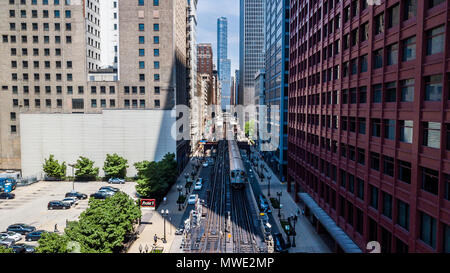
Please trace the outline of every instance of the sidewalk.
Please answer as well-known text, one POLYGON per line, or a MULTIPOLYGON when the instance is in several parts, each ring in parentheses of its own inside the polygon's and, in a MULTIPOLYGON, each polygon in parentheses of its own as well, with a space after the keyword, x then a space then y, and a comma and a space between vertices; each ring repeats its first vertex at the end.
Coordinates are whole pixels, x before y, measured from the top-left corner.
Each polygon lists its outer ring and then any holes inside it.
POLYGON ((157 211, 142 211, 142 217, 141 224, 138 229, 139 233, 138 238, 131 246, 128 251, 128 253, 140 253, 139 248, 142 247, 142 251, 147 247, 149 253, 154 246, 154 235, 156 234, 158 238, 158 241, 156 245, 157 248, 163 247, 163 252, 167 253, 171 252, 172 244, 175 238, 181 237, 183 236, 175 236, 175 232, 180 225, 186 206, 182 206, 182 211, 178 210, 179 206, 176 202, 178 198, 179 193, 177 189, 177 184, 185 185, 185 180, 184 173, 190 173, 193 169, 193 163, 195 160, 193 156, 175 183, 166 196, 167 200, 165 204, 163 203, 159 205, 157 211), (169 216, 166 217, 165 225, 166 229, 166 244, 163 243, 164 233, 164 219, 161 214, 161 210, 169 210, 169 216))
MULTIPOLYGON (((318 234, 316 233, 314 228, 308 220, 304 216, 300 214, 295 226, 296 235, 295 239, 296 247, 291 247, 288 252, 327 253, 331 253, 333 252, 318 234)), ((281 201, 282 206, 281 213, 282 218, 285 219, 292 215, 296 215, 298 210, 301 209, 295 202, 291 195, 287 191, 287 183, 281 183, 277 177, 259 154, 258 154, 252 149, 253 155, 259 156, 261 164, 262 162, 267 170, 268 171, 263 171, 265 179, 260 184, 261 189, 264 194, 269 199, 267 195, 268 191, 268 184, 267 176, 271 175, 270 190, 271 197, 278 199, 277 192, 282 192, 281 201)), ((275 220, 279 222, 278 213, 278 209, 274 209, 272 213, 275 220)), ((255 171, 255 175, 259 181, 259 178, 255 171)))

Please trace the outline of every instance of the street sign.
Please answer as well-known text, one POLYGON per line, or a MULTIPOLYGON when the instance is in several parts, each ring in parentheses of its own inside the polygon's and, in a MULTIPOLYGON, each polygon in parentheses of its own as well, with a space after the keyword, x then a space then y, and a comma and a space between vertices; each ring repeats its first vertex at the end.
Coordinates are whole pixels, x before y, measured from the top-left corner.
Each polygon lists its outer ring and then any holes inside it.
POLYGON ((155 199, 141 199, 140 202, 140 206, 142 210, 155 210, 156 204, 156 203, 155 199))

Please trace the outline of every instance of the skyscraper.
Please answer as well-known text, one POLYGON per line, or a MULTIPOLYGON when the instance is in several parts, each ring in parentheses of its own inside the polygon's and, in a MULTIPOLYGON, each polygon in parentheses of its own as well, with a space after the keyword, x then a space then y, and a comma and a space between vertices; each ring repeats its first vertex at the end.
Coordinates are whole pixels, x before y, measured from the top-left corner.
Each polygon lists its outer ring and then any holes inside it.
POLYGON ((240 99, 239 104, 249 105, 254 103, 255 99, 254 88, 254 77, 259 70, 264 69, 264 16, 264 4, 265 0, 240 0, 240 63, 239 67, 240 72, 239 97, 240 99))
POLYGON ((277 144, 279 146, 272 147, 266 151, 262 151, 264 158, 273 171, 281 181, 285 181, 287 174, 287 108, 289 53, 289 2, 282 0, 266 0, 265 11, 265 72, 266 74, 264 96, 265 97, 264 104, 268 106, 277 105, 279 110, 276 114, 277 118, 274 120, 268 120, 267 122, 273 132, 279 132, 277 144))
POLYGON ((450 69, 446 64, 450 47, 448 43, 449 25, 444 23, 449 14, 448 1, 381 1, 381 5, 368 5, 366 1, 315 1, 291 0, 290 39, 288 187, 306 206, 305 213, 326 230, 331 230, 338 250, 350 251, 355 245, 364 251, 368 242, 379 241, 383 253, 427 252, 450 252, 450 166, 448 162, 450 146, 450 128, 448 83, 450 78, 450 69))
POLYGON ((228 25, 227 18, 223 17, 219 17, 217 21, 217 60, 219 80, 221 84, 221 106, 223 110, 227 108, 225 107, 230 104, 231 92, 231 62, 228 58, 228 25))

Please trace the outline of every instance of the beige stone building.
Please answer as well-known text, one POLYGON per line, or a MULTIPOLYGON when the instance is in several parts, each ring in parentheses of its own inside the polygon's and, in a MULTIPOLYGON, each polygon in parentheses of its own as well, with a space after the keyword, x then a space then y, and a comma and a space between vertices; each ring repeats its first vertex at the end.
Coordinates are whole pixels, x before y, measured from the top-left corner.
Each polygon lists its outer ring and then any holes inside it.
MULTIPOLYGON (((1 38, 0 59, 0 169, 21 169, 19 117, 20 113, 101 113, 103 109, 172 109, 175 104, 186 103, 187 98, 186 75, 186 30, 187 0, 148 1, 128 0, 118 0, 119 30, 119 76, 116 69, 99 69, 101 62, 101 44, 99 0, 1 0, 0 5, 0 34, 1 38)), ((189 149, 189 142, 179 142, 176 150, 189 149)), ((181 161, 187 160, 182 156, 181 161)))

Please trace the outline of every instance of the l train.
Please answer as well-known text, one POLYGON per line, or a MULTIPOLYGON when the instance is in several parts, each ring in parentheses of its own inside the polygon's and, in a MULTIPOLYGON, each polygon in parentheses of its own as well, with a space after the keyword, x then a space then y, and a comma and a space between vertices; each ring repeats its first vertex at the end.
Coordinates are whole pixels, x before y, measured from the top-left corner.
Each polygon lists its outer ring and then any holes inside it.
POLYGON ((247 181, 247 176, 240 152, 236 140, 228 140, 228 146, 230 166, 230 179, 231 185, 233 189, 239 190, 244 188, 247 181))

